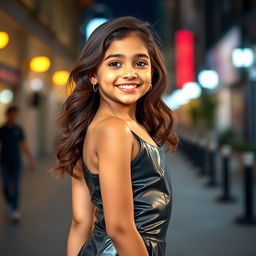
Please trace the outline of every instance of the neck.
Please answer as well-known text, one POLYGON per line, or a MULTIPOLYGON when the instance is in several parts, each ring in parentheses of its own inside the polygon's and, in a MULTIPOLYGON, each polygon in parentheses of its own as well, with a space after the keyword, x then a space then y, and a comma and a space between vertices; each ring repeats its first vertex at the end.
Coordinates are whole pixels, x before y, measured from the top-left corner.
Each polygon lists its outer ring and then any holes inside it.
POLYGON ((6 125, 10 127, 14 125, 16 123, 9 121, 8 122, 7 120, 6 125))
POLYGON ((105 101, 101 101, 100 104, 98 111, 98 113, 110 115, 117 117, 124 120, 131 121, 136 121, 136 103, 128 105, 117 103, 112 101, 111 103, 105 101))

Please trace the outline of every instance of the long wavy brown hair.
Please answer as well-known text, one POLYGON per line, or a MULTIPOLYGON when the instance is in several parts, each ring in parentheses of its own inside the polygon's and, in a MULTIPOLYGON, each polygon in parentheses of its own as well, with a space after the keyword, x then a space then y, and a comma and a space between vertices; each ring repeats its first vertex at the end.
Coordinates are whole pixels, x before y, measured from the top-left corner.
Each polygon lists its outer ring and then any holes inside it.
POLYGON ((108 21, 97 28, 90 36, 83 49, 73 70, 71 71, 67 86, 72 86, 72 92, 65 102, 63 112, 60 118, 60 124, 62 132, 58 140, 58 144, 56 149, 57 163, 56 167, 51 170, 58 173, 63 177, 66 172, 76 178, 80 178, 74 173, 74 169, 79 159, 82 157, 83 143, 86 132, 89 125, 96 113, 99 106, 100 98, 99 93, 93 92, 90 77, 96 72, 98 67, 102 61, 105 53, 113 40, 119 40, 125 38, 129 33, 134 32, 143 40, 150 56, 153 73, 152 78, 152 89, 137 101, 136 114, 137 121, 144 126, 150 135, 161 145, 165 144, 167 151, 175 151, 178 143, 178 138, 173 130, 174 122, 174 118, 173 113, 162 100, 162 96, 167 86, 167 74, 161 53, 158 45, 159 41, 150 24, 133 17, 122 17, 108 21))

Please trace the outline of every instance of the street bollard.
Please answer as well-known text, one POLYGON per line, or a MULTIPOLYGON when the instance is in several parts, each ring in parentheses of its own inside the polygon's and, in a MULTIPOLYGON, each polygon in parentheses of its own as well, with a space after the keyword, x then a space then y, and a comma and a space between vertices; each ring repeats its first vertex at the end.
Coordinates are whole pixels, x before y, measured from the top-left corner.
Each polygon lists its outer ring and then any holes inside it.
POLYGON ((202 153, 203 151, 202 146, 202 142, 200 139, 198 140, 196 146, 197 144, 197 149, 196 153, 197 157, 196 164, 198 168, 198 170, 200 170, 202 165, 202 153))
POLYGON ((200 142, 200 166, 198 174, 199 176, 203 176, 207 173, 206 168, 207 154, 206 141, 205 139, 201 139, 200 142))
POLYGON ((186 158, 188 158, 189 160, 190 156, 190 144, 187 138, 184 138, 183 141, 183 151, 185 154, 186 158))
POLYGON ((253 206, 254 200, 253 185, 253 171, 254 157, 254 153, 252 152, 245 152, 243 156, 244 170, 244 215, 235 219, 235 222, 239 224, 244 224, 255 225, 256 223, 256 217, 254 214, 254 204, 253 206))
POLYGON ((221 152, 222 154, 222 170, 223 188, 223 194, 215 200, 218 202, 225 202, 232 203, 236 201, 235 197, 231 196, 230 191, 230 180, 231 182, 230 175, 230 170, 229 165, 230 161, 231 149, 230 145, 223 145, 221 152))
POLYGON ((198 149, 197 142, 195 137, 192 137, 191 140, 191 160, 194 167, 198 166, 197 165, 198 153, 198 149))
POLYGON ((200 146, 197 141, 196 143, 195 141, 194 146, 194 163, 195 167, 198 167, 200 164, 200 146))
POLYGON ((190 161, 193 166, 196 165, 196 152, 195 139, 194 137, 190 137, 192 138, 188 139, 186 143, 187 143, 186 146, 188 152, 187 156, 189 161, 190 161))
POLYGON ((209 166, 208 164, 209 171, 208 169, 209 180, 207 184, 206 183, 206 187, 217 187, 218 185, 216 181, 216 152, 217 146, 215 142, 213 141, 212 141, 209 148, 209 166))

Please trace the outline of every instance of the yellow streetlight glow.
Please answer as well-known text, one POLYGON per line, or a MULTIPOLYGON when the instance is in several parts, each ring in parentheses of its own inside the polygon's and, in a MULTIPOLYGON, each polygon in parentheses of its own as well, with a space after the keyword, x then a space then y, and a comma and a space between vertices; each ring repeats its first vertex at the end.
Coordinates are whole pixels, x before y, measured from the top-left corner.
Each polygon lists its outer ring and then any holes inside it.
POLYGON ((0 49, 2 49, 6 47, 9 41, 9 37, 8 33, 1 31, 0 32, 0 49))
POLYGON ((53 83, 58 86, 62 86, 66 85, 67 82, 69 77, 69 72, 67 71, 62 70, 64 71, 57 71, 53 74, 52 79, 53 83))
POLYGON ((34 57, 30 62, 30 69, 34 72, 46 72, 49 68, 51 64, 51 63, 48 57, 42 56, 37 56, 39 57, 34 57))
POLYGON ((66 88, 66 94, 68 95, 72 94, 72 93, 74 90, 76 86, 75 82, 72 80, 68 85, 66 88))

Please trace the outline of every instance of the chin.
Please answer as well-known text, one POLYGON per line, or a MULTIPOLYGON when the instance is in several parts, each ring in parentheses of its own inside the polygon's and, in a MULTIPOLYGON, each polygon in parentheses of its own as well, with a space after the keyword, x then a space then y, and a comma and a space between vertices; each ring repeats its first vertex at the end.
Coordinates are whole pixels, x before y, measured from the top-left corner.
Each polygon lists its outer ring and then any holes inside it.
POLYGON ((121 102, 123 104, 128 104, 126 105, 131 104, 135 104, 136 103, 138 99, 125 99, 127 100, 122 99, 122 101, 120 98, 119 102, 121 102))
POLYGON ((126 105, 129 105, 134 104, 137 102, 135 101, 122 101, 120 102, 126 105))

